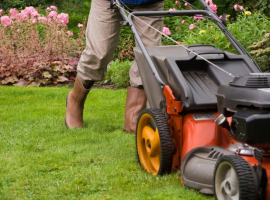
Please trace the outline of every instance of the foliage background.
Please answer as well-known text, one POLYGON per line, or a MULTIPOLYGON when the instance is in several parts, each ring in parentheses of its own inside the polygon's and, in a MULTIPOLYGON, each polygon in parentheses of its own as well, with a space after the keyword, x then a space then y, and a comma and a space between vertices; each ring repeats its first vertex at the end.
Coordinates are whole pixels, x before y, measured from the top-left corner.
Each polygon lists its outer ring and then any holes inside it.
MULTIPOLYGON (((15 8, 22 9, 27 6, 32 6, 36 7, 40 6, 40 11, 44 10, 48 6, 52 5, 56 5, 61 12, 69 13, 69 21, 68 28, 73 32, 75 37, 78 37, 79 28, 77 27, 78 23, 82 22, 84 18, 88 18, 89 12, 91 5, 91 0, 86 1, 84 0, 69 0, 65 1, 61 0, 2 0, 0 3, 0 9, 7 10, 11 8, 15 8)), ((268 16, 270 16, 270 4, 265 0, 214 0, 214 2, 218 8, 218 15, 222 15, 224 13, 229 14, 233 17, 235 17, 236 13, 233 8, 233 5, 237 4, 242 5, 246 8, 253 12, 259 12, 263 13, 268 16)), ((124 26, 121 29, 120 34, 119 45, 116 50, 114 54, 113 59, 122 59, 119 55, 124 49, 129 49, 120 44, 124 42, 128 43, 132 42, 133 47, 134 45, 134 39, 133 35, 128 27, 124 26)), ((164 0, 164 5, 165 11, 175 7, 175 0, 164 0)), ((175 21, 170 18, 164 19, 164 23, 167 27, 171 28, 175 25, 175 21)), ((197 0, 189 0, 188 2, 201 9, 201 7, 197 0)), ((128 60, 132 60, 135 57, 131 56, 128 60)))
MULTIPOLYGON (((55 5, 60 6, 62 5, 64 1, 62 0, 2 0, 0 3, 0 8, 4 10, 7 10, 11 8, 23 9, 24 8, 27 6, 32 6, 36 7, 40 5, 42 5, 44 7, 48 5, 55 5)), ((71 1, 75 1, 77 0, 73 0, 71 1)))
MULTIPOLYGON (((231 33, 235 36, 244 47, 247 48, 254 43, 261 41, 266 33, 270 31, 270 24, 268 16, 270 16, 270 5, 268 5, 266 0, 225 0, 214 0, 215 5, 217 3, 218 11, 217 15, 219 16, 226 13, 231 15, 230 20, 227 27, 231 33), (245 16, 244 12, 236 13, 232 6, 236 4, 243 5, 246 10, 252 11, 252 16, 245 16)), ((177 41, 182 42, 185 44, 212 44, 224 50, 235 52, 230 44, 223 34, 219 31, 217 27, 206 20, 197 21, 191 18, 172 17, 172 18, 164 18, 164 26, 169 27, 171 32, 171 37, 177 41), (196 28, 193 30, 189 30, 189 26, 191 23, 196 24, 196 28), (203 29, 207 30, 205 34, 198 33, 203 29), (182 19, 186 20, 185 24, 180 23, 182 19), (213 27, 211 30, 207 27, 213 27)), ((7 11, 11 8, 23 9, 27 6, 35 6, 40 14, 43 12, 45 16, 45 8, 51 5, 57 5, 59 14, 60 12, 69 13, 68 30, 71 30, 74 34, 74 39, 78 38, 85 39, 84 36, 80 35, 80 30, 77 25, 87 20, 91 4, 91 0, 87 1, 83 0, 69 0, 65 1, 61 0, 2 0, 0 3, 0 9, 3 9, 7 11)), ((128 78, 129 80, 128 72, 131 61, 134 57, 132 50, 135 44, 133 35, 128 26, 122 26, 120 33, 120 39, 119 44, 111 60, 120 60, 116 62, 114 61, 108 66, 108 73, 105 82, 114 82, 117 86, 124 87, 129 84, 128 78), (120 74, 124 80, 117 78, 120 74)), ((249 50, 257 53, 253 53, 252 54, 260 65, 263 71, 268 72, 269 70, 268 52, 264 53, 258 53, 263 51, 264 46, 253 45, 249 50)), ((174 0, 164 0, 164 9, 177 8, 174 0)), ((202 8, 197 0, 189 0, 189 2, 199 9, 202 8)), ((62 69, 63 73, 68 77, 74 77, 73 71, 67 72, 66 69, 62 69)), ((163 45, 169 45, 173 43, 163 38, 163 45)), ((40 73, 39 80, 43 80, 45 71, 40 73)), ((63 81, 58 79, 59 75, 50 82, 63 81)), ((9 71, 8 73, 13 70, 6 68, 4 69, 9 71)), ((266 48, 269 43, 267 38, 266 48)), ((12 81, 17 81, 12 79, 5 82, 12 81)), ((52 74, 49 70, 48 73, 52 74)))

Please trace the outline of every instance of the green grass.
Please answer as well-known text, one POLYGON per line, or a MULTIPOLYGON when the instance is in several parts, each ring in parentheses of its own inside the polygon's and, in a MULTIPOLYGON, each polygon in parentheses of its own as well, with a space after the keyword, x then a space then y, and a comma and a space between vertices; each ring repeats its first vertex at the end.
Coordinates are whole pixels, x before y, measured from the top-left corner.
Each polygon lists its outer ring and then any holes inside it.
POLYGON ((213 199, 213 197, 206 196, 182 186, 176 172, 162 177, 149 174, 142 169, 137 161, 134 140, 134 135, 125 133, 122 130, 124 119, 124 114, 126 90, 93 89, 88 96, 85 107, 85 127, 81 129, 69 130, 64 126, 65 104, 66 97, 71 88, 66 87, 50 88, 39 88, 29 87, 25 88, 0 86, 0 199, 6 200, 11 199, 110 199, 183 199, 213 199))

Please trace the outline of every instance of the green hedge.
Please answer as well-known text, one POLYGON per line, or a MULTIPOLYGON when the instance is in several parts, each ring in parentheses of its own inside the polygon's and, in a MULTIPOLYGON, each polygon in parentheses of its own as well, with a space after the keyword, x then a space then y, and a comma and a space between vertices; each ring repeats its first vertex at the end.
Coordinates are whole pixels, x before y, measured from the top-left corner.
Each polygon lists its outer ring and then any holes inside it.
POLYGON ((50 5, 58 5, 58 6, 62 4, 63 0, 1 0, 0 3, 0 9, 7 10, 11 8, 23 9, 28 6, 32 6, 37 7, 40 5, 42 5, 44 7, 50 5))

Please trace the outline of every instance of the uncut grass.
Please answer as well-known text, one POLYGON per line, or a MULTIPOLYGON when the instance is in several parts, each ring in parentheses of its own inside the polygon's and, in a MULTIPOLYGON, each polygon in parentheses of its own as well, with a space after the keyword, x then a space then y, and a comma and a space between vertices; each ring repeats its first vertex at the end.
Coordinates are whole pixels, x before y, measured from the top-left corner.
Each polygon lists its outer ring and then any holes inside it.
POLYGON ((122 130, 124 119, 124 114, 126 90, 93 89, 87 97, 84 114, 85 124, 83 129, 68 130, 64 125, 65 105, 66 96, 71 89, 66 87, 46 88, 39 88, 29 87, 25 88, 0 86, 0 199, 130 199, 213 199, 213 197, 202 195, 195 191, 182 186, 179 178, 175 172, 169 175, 162 176, 153 176, 145 172, 137 162, 134 135, 125 133, 122 130))

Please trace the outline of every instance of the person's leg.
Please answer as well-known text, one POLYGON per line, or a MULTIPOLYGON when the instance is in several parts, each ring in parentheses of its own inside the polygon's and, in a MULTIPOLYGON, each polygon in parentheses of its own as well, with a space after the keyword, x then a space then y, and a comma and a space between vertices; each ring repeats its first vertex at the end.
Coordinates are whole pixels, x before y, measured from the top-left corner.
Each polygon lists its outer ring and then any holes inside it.
MULTIPOLYGON (((142 86, 142 82, 136 60, 134 60, 131 67, 129 72, 130 78, 130 84, 131 86, 127 88, 127 94, 125 114, 125 121, 124 125, 123 130, 128 132, 135 133, 136 129, 137 118, 138 118, 140 112, 146 107, 146 103, 147 99, 144 91, 142 86)), ((157 29, 162 31, 163 27, 163 19, 161 18, 139 17, 141 20, 134 18, 134 24, 142 40, 146 46, 161 46, 161 34, 144 23, 142 21, 143 21, 157 29)), ((147 5, 135 6, 132 11, 160 11, 164 10, 164 2, 159 2, 158 3, 147 5)), ((137 47, 137 42, 136 45, 137 47)))
POLYGON ((122 18, 118 10, 119 9, 110 9, 110 2, 103 0, 92 0, 90 13, 89 15, 86 33, 86 47, 82 54, 77 67, 77 77, 74 86, 73 90, 69 94, 67 100, 67 109, 65 119, 66 126, 69 128, 78 128, 83 126, 83 112, 84 104, 86 97, 95 81, 102 80, 106 72, 108 63, 109 63, 118 44, 119 38, 120 26, 121 28, 120 22, 122 18))

